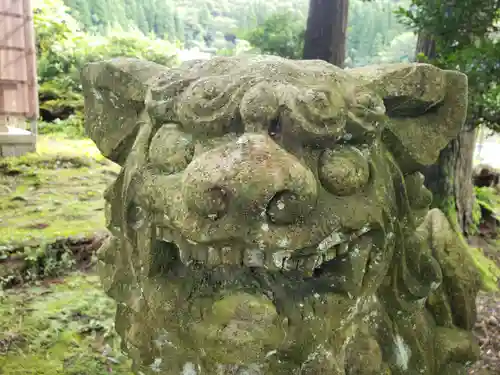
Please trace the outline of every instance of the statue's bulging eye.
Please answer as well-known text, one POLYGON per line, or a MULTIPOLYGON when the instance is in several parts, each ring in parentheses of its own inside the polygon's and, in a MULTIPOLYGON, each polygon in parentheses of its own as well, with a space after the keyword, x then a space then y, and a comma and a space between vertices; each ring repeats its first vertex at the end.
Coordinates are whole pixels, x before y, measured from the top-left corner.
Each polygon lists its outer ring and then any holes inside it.
POLYGON ((323 186, 331 193, 340 196, 346 196, 351 195, 362 189, 368 182, 370 178, 370 166, 364 155, 356 148, 345 145, 340 145, 333 149, 328 149, 323 152, 319 161, 319 178, 323 186))
POLYGON ((179 130, 177 124, 164 124, 152 138, 149 150, 149 160, 151 164, 168 174, 177 173, 185 169, 192 159, 194 154, 195 148, 191 135, 185 133, 179 130))

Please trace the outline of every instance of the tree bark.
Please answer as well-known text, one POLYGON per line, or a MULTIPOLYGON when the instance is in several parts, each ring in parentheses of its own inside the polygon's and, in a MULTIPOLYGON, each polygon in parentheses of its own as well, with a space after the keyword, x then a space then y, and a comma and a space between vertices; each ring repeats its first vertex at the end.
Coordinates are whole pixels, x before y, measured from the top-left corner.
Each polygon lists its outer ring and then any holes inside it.
POLYGON ((436 57, 436 44, 432 36, 424 32, 420 32, 418 35, 417 43, 416 48, 416 55, 418 58, 418 54, 420 53, 424 54, 430 61, 436 57))
POLYGON ((433 206, 442 210, 446 215, 456 230, 468 236, 472 227, 473 223, 472 213, 474 200, 474 190, 472 178, 474 149, 476 136, 475 128, 468 123, 466 123, 456 139, 452 140, 445 149, 441 152, 437 162, 424 170, 425 180, 425 185, 433 194, 433 206))
MULTIPOLYGON (((474 201, 474 189, 472 179, 473 161, 476 135, 474 118, 470 118, 465 122, 458 137, 451 141, 446 148, 442 150, 436 163, 424 169, 425 185, 433 194, 433 206, 443 211, 457 231, 462 233, 466 236, 470 234, 473 223, 472 213, 474 201)), ((433 36, 422 31, 418 36, 416 51, 416 56, 421 53, 425 55, 430 63, 436 58, 436 44, 433 36)))
POLYGON ((305 36, 303 56, 304 59, 320 59, 331 63, 336 66, 343 67, 346 51, 346 38, 348 14, 348 0, 310 0, 310 5, 305 36))

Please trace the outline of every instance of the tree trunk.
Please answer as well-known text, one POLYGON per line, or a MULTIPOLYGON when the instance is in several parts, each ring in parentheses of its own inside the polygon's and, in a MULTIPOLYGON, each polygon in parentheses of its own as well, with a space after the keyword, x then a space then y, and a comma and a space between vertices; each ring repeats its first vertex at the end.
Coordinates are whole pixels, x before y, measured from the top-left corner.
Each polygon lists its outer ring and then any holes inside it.
POLYGON ((426 56, 430 61, 436 57, 436 45, 434 40, 431 35, 424 32, 419 32, 418 36, 416 48, 416 57, 418 60, 418 54, 420 53, 426 56))
MULTIPOLYGON (((470 232, 473 222, 472 214, 474 199, 474 191, 472 179, 473 160, 475 147, 475 121, 469 118, 464 124, 457 138, 451 141, 446 148, 442 150, 436 163, 423 171, 425 178, 425 185, 433 194, 433 206, 443 211, 457 231, 461 232, 467 236, 470 232)), ((417 38, 416 55, 424 54, 430 64, 436 57, 436 44, 431 34, 420 32, 417 38)))
POLYGON ((303 59, 318 59, 326 61, 343 68, 346 51, 346 37, 348 14, 348 0, 310 0, 310 5, 305 35, 303 59))
POLYGON ((429 167, 424 170, 425 180, 425 185, 434 194, 433 207, 437 207, 445 213, 456 230, 468 236, 473 223, 472 213, 474 200, 474 191, 472 179, 473 160, 475 145, 475 128, 469 124, 466 123, 456 139, 452 140, 445 149, 443 149, 436 164, 429 167))

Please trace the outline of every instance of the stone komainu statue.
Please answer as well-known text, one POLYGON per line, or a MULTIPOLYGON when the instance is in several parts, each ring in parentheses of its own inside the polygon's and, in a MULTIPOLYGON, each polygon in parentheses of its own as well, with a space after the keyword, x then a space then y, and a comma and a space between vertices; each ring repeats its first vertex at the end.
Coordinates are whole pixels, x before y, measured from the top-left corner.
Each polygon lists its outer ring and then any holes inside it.
POLYGON ((322 61, 295 61, 263 56, 189 62, 174 70, 135 59, 117 59, 87 65, 82 74, 85 99, 86 131, 105 156, 123 167, 116 181, 105 193, 107 226, 112 235, 99 251, 99 268, 105 290, 117 303, 116 328, 137 374, 192 375, 377 375, 389 374, 448 375, 465 374, 467 363, 475 360, 479 351, 471 332, 475 319, 475 298, 480 283, 464 243, 452 228, 441 211, 429 209, 431 194, 424 186, 419 169, 434 162, 442 148, 458 134, 467 111, 467 76, 424 64, 395 64, 343 70, 322 61))

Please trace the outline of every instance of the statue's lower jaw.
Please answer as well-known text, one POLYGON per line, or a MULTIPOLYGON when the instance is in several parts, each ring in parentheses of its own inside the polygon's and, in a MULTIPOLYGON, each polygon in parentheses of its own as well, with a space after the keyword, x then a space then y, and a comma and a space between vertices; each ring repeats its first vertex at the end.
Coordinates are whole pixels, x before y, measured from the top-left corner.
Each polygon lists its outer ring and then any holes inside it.
MULTIPOLYGON (((162 347, 157 356, 180 366, 178 371, 172 369, 172 374, 182 373, 185 366, 198 366, 198 374, 231 374, 280 375, 299 373, 321 375, 344 375, 344 354, 348 339, 354 336, 361 322, 361 315, 378 307, 378 300, 349 293, 345 287, 350 285, 348 277, 359 277, 359 291, 364 276, 351 273, 344 277, 343 283, 339 283, 341 276, 330 273, 338 260, 337 271, 345 264, 350 268, 358 267, 343 254, 319 264, 312 275, 306 275, 300 270, 269 270, 264 267, 249 267, 238 264, 221 264, 208 266, 197 259, 181 260, 179 246, 159 239, 155 244, 156 251, 162 250, 168 266, 145 291, 146 300, 162 300, 163 307, 155 312, 155 334, 162 331, 175 333, 176 342, 172 341, 171 347, 162 347)), ((366 263, 372 243, 370 234, 352 240, 352 253, 359 258, 364 251, 366 263)))
POLYGON ((332 293, 311 293, 312 284, 283 274, 254 269, 241 270, 231 266, 222 266, 210 271, 194 265, 182 268, 186 273, 177 275, 172 281, 153 285, 155 292, 148 296, 149 290, 145 290, 146 299, 154 298, 153 294, 165 298, 163 305, 167 308, 154 311, 155 319, 152 342, 161 342, 161 334, 168 333, 164 344, 154 350, 156 358, 169 367, 161 367, 164 374, 183 374, 186 368, 196 367, 198 372, 186 372, 186 374, 224 374, 283 375, 288 374, 343 375, 345 349, 349 338, 355 335, 362 311, 374 309, 366 306, 372 299, 351 299, 344 295, 332 293), (214 291, 215 280, 219 287, 214 291))

